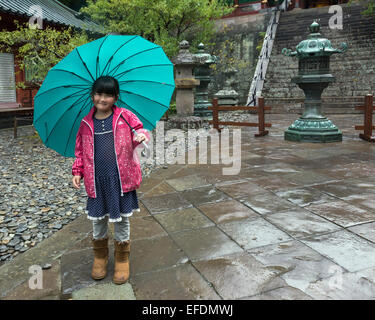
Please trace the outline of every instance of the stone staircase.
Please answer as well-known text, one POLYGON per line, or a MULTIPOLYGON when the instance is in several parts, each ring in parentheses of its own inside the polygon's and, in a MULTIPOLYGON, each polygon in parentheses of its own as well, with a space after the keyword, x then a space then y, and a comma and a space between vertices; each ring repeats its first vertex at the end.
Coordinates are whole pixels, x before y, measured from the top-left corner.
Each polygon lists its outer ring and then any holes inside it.
POLYGON ((334 48, 338 48, 341 42, 347 42, 348 50, 342 54, 335 54, 331 56, 330 68, 332 75, 336 78, 335 82, 329 85, 323 92, 322 96, 323 112, 327 114, 352 113, 359 113, 363 111, 355 111, 354 106, 363 104, 365 94, 375 94, 375 16, 363 16, 360 12, 366 9, 362 3, 353 3, 352 5, 344 4, 340 5, 343 9, 343 29, 329 29, 328 21, 334 14, 328 13, 329 7, 306 9, 297 9, 281 14, 275 41, 262 93, 265 98, 266 105, 272 106, 271 113, 302 113, 302 108, 304 97, 303 91, 295 84, 290 79, 298 73, 298 59, 294 57, 288 57, 281 54, 282 48, 288 48, 294 51, 299 42, 307 38, 309 32, 308 28, 314 19, 320 19, 321 32, 322 36, 330 40, 334 48))

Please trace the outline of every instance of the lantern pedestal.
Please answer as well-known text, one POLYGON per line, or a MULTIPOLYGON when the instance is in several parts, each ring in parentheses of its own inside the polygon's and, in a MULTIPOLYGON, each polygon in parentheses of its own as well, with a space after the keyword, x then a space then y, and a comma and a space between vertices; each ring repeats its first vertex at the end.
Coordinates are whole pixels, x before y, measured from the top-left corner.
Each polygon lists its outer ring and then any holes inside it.
POLYGON ((329 119, 322 115, 321 104, 321 95, 323 91, 329 84, 329 83, 334 81, 334 77, 330 74, 325 74, 323 75, 307 75, 294 77, 291 81, 297 84, 304 91, 306 99, 305 99, 303 115, 292 124, 284 133, 284 139, 289 141, 306 142, 342 142, 342 133, 329 119))
POLYGON ((294 122, 284 133, 284 139, 289 141, 304 142, 342 142, 342 133, 330 120, 326 118, 318 119, 306 119, 301 117, 294 122))

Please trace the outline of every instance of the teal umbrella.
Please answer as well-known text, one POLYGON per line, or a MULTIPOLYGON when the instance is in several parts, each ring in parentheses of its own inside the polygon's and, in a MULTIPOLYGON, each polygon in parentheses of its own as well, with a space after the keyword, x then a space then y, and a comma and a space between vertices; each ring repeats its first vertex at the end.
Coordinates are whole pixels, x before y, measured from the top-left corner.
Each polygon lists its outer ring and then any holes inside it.
POLYGON ((48 147, 67 157, 74 157, 76 135, 83 117, 87 115, 93 106, 90 95, 93 82, 101 76, 109 75, 117 79, 120 87, 120 94, 116 106, 132 111, 142 121, 144 128, 151 130, 155 128, 157 123, 169 107, 171 97, 175 88, 173 72, 173 65, 166 55, 161 47, 139 36, 129 35, 108 35, 76 48, 49 71, 34 99, 34 126, 43 142, 48 147))

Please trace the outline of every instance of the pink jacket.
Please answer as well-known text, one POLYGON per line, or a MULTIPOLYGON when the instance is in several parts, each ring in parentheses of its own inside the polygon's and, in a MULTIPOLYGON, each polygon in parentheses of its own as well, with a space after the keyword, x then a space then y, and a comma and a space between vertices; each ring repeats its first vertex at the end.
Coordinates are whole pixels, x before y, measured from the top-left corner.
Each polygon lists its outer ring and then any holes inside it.
MULTIPOLYGON (((124 117, 137 133, 144 133, 149 141, 150 139, 149 132, 143 128, 143 124, 134 113, 126 109, 117 107, 115 104, 113 107, 113 125, 114 143, 118 170, 120 178, 121 194, 138 189, 142 180, 142 175, 139 160, 134 150, 140 143, 134 140, 132 131, 122 117, 124 117)), ((95 176, 94 153, 94 127, 93 118, 95 107, 93 107, 87 116, 82 119, 76 138, 75 155, 76 158, 72 167, 72 174, 81 176, 84 180, 85 188, 88 196, 92 198, 96 198, 95 176)))

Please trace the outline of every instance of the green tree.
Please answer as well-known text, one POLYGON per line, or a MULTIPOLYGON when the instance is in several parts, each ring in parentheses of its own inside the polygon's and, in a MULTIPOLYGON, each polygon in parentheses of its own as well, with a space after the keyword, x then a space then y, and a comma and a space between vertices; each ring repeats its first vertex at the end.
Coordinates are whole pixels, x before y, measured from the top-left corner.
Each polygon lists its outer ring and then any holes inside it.
POLYGON ((349 0, 349 5, 353 3, 354 2, 366 2, 367 7, 364 11, 360 12, 364 15, 371 15, 375 14, 375 0, 349 0))
POLYGON ((90 16, 91 20, 104 26, 107 32, 116 32, 122 34, 137 34, 161 46, 169 57, 173 56, 178 52, 178 43, 184 39, 190 40, 192 48, 195 48, 199 42, 203 42, 208 45, 214 33, 214 20, 219 18, 233 11, 235 9, 229 6, 225 0, 114 0, 87 0, 87 6, 80 9, 80 11, 90 16))
MULTIPOLYGON (((56 30, 48 26, 44 29, 32 28, 26 23, 22 25, 15 21, 17 28, 15 31, 6 31, 4 30, 0 32, 0 51, 7 52, 13 52, 15 48, 18 48, 16 57, 19 62, 20 70, 27 70, 27 81, 33 84, 40 85, 49 70, 76 47, 90 41, 84 31, 76 31, 71 28, 65 29, 61 31, 56 30)), ((19 82, 16 87, 25 88, 25 82, 19 82)))

